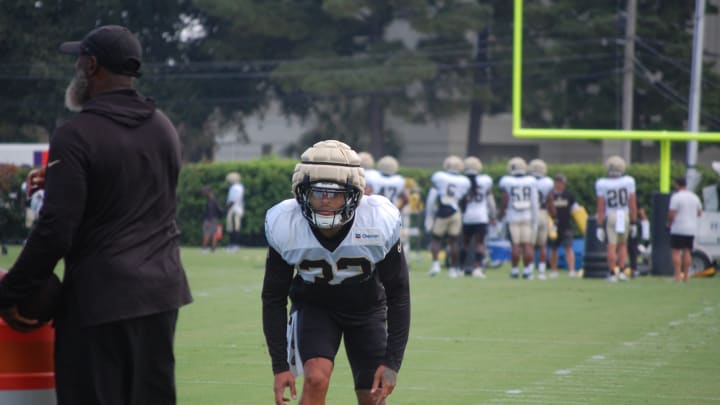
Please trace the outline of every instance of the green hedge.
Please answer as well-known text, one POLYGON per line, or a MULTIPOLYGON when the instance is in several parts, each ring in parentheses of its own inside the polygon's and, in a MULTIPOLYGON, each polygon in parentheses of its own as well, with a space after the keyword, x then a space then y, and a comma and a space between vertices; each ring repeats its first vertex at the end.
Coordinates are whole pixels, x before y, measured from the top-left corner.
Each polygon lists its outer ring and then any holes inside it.
MULTIPOLYGON (((259 160, 225 163, 194 164, 184 166, 181 173, 178 193, 179 197, 179 224, 183 232, 182 243, 188 245, 199 245, 201 240, 201 226, 204 203, 204 199, 200 192, 202 186, 208 185, 212 187, 220 204, 224 203, 228 187, 224 180, 226 174, 231 171, 237 171, 241 174, 245 188, 245 214, 242 231, 243 243, 249 245, 261 245, 265 244, 263 224, 265 211, 277 202, 287 198, 292 198, 290 179, 296 160, 265 158, 259 160)), ((595 213, 595 197, 594 184, 596 179, 605 175, 605 169, 601 164, 548 164, 548 172, 550 176, 563 172, 568 178, 568 189, 574 193, 579 203, 585 207, 591 216, 595 213)), ((636 178, 638 202, 651 215, 652 194, 659 189, 659 166, 655 164, 632 164, 626 172, 636 178)), ((415 179, 423 194, 423 200, 430 183, 430 177, 436 169, 400 168, 400 174, 415 179)), ((507 173, 505 163, 493 163, 485 165, 484 172, 493 178, 496 186, 501 176, 507 173)), ((708 168, 699 168, 703 175, 702 187, 717 181, 717 175, 708 168)), ((684 163, 678 162, 673 165, 671 172, 672 177, 683 175, 685 170, 684 163)), ((495 195, 499 202, 499 190, 495 186, 495 195)), ((223 236, 222 244, 227 242, 227 236, 223 236)))
MULTIPOLYGON (((223 206, 227 196, 228 185, 224 182, 226 174, 232 171, 240 172, 245 189, 245 214, 241 233, 243 244, 256 246, 265 244, 264 233, 264 216, 267 209, 278 202, 291 197, 291 175, 297 160, 273 158, 263 158, 258 160, 183 165, 178 186, 178 223, 181 230, 181 243, 185 245, 200 245, 202 236, 201 228, 205 199, 201 192, 203 186, 210 186, 214 191, 219 203, 223 206)), ((6 240, 22 240, 27 232, 22 225, 21 208, 16 200, 8 197, 11 192, 18 192, 28 170, 4 167, 0 174, 0 188, 3 198, 0 207, 0 225, 2 229, 2 237, 6 240)), ((596 179, 604 175, 604 169, 599 163, 589 164, 549 164, 548 171, 550 176, 562 172, 568 177, 568 187, 575 195, 580 204, 586 207, 591 216, 595 211, 595 201, 594 184, 596 179)), ((638 191, 638 202, 651 215, 651 196, 659 187, 659 166, 655 164, 633 164, 626 171, 635 177, 638 191)), ((415 179, 424 196, 430 184, 430 177, 436 169, 400 168, 400 174, 415 179)), ((506 173, 505 163, 485 164, 484 172, 494 178, 496 186, 500 177, 506 173)), ((703 176, 702 186, 717 182, 717 175, 708 168, 699 168, 703 176)), ((675 162, 671 171, 672 177, 684 175, 684 163, 675 162)), ((495 194, 499 202, 499 190, 495 187, 495 194)), ((227 244, 226 234, 220 244, 227 244)))

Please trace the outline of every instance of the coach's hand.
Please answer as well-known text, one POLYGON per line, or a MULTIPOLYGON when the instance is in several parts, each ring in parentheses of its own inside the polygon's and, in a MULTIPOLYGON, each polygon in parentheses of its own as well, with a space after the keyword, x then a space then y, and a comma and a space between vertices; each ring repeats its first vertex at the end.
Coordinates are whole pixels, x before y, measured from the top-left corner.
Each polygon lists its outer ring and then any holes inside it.
POLYGON ((397 372, 383 365, 380 365, 375 372, 373 383, 370 393, 376 404, 381 404, 385 398, 387 398, 392 392, 397 382, 397 372))
POLYGON ((282 371, 284 372, 277 373, 274 378, 274 385, 275 405, 282 405, 291 400, 283 396, 286 388, 290 388, 291 399, 296 400, 297 398, 295 380, 293 374, 289 371, 282 371))
POLYGON ((20 314, 16 305, 14 305, 7 308, 0 309, 0 316, 13 330, 24 333, 33 331, 43 325, 39 320, 26 318, 21 315, 20 314))
POLYGON ((596 237, 600 242, 604 242, 605 240, 605 233, 603 228, 602 227, 598 227, 596 230, 596 237))

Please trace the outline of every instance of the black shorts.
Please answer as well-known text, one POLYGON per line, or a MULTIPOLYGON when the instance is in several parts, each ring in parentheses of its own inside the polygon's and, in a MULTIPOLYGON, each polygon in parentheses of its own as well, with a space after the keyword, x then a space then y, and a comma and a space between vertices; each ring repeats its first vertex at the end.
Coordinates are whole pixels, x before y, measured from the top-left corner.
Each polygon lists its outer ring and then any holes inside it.
POLYGON ((487 231, 487 223, 480 223, 478 224, 463 224, 463 234, 465 238, 469 238, 473 236, 473 235, 477 235, 479 241, 484 241, 487 231))
POLYGON ((574 240, 574 233, 571 227, 566 229, 558 229, 558 236, 555 240, 549 239, 548 243, 552 249, 556 249, 562 246, 565 247, 572 247, 574 240))
POLYGON ((671 248, 676 249, 693 249, 694 236, 684 235, 670 234, 670 240, 671 248))
POLYGON ((385 357, 387 342, 386 312, 384 307, 370 309, 365 313, 342 314, 330 309, 312 305, 305 304, 298 310, 297 331, 299 352, 303 362, 313 358, 322 357, 334 361, 342 338, 344 339, 346 354, 350 363, 354 379, 355 389, 371 389, 375 372, 385 357))

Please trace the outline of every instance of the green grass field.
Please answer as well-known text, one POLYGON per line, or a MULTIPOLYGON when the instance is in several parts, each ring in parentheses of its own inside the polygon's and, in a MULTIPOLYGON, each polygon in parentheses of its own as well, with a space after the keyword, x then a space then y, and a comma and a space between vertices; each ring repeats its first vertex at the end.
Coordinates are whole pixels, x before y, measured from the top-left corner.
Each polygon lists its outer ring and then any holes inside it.
MULTIPOLYGON (((489 270, 488 279, 450 279, 444 274, 436 278, 428 278, 429 252, 422 252, 411 255, 412 321, 410 339, 398 384, 389 404, 695 404, 720 403, 720 306, 718 278, 696 279, 685 285, 671 282, 669 278, 645 277, 625 283, 610 284, 604 281, 563 278, 544 281, 510 280, 507 268, 489 270)), ((199 249, 185 248, 183 258, 196 301, 181 310, 176 345, 179 405, 272 404, 272 374, 262 332, 260 295, 265 249, 244 249, 236 253, 200 254, 199 249)), ((352 383, 345 355, 340 352, 328 399, 328 404, 355 404, 352 383)), ((9 257, 1 257, 0 266, 8 267, 18 250, 14 246, 9 257)))

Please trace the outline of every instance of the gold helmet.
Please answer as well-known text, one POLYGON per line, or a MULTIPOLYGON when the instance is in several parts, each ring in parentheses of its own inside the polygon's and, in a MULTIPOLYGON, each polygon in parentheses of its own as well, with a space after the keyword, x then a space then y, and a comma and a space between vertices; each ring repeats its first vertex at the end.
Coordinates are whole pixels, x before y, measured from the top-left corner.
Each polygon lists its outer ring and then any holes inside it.
POLYGON ((377 163, 377 168, 380 173, 387 175, 394 175, 397 173, 399 166, 398 161, 394 157, 390 156, 383 156, 377 163))
POLYGON ((239 184, 241 181, 241 177, 239 173, 235 172, 231 172, 226 175, 226 182, 230 184, 239 184))
POLYGON ((449 172, 456 173, 460 173, 464 170, 464 165, 463 160, 459 157, 455 155, 449 155, 444 161, 443 166, 444 170, 449 172))
POLYGON ((359 152, 358 154, 360 158, 360 166, 364 169, 371 169, 374 167, 375 163, 373 156, 369 153, 367 152, 359 152))
POLYGON ((522 175, 526 174, 527 170, 527 166, 526 162, 523 158, 519 157, 513 157, 508 161, 507 168, 508 173, 512 175, 522 175))
POLYGON ((547 173, 547 168, 546 164, 543 160, 539 159, 534 159, 529 162, 528 167, 529 173, 534 176, 539 178, 544 177, 547 173))
POLYGON ((292 178, 292 190, 299 204, 306 219, 314 226, 320 228, 331 228, 343 225, 352 219, 365 187, 364 172, 360 165, 361 161, 360 156, 345 143, 334 140, 327 140, 316 143, 301 155, 301 162, 296 165, 292 178), (337 193, 343 193, 345 197, 345 204, 331 215, 322 215, 315 210, 308 201, 310 192, 337 193))
POLYGON ((483 166, 481 160, 476 157, 472 156, 465 158, 464 163, 465 173, 470 174, 478 174, 482 172, 483 166))
POLYGON ((605 165, 607 173, 610 177, 619 177, 624 174, 626 165, 625 161, 622 157, 614 155, 615 156, 611 156, 606 160, 605 165))

